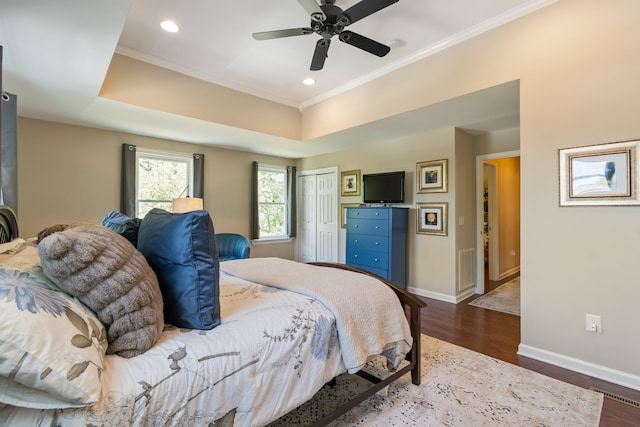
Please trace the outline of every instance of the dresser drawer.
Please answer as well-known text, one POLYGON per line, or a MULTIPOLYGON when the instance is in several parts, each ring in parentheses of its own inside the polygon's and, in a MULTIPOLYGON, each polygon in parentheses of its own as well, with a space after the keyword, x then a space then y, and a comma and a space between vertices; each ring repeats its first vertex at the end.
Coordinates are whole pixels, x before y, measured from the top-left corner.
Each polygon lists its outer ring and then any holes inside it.
POLYGON ((347 233, 370 234, 382 236, 387 236, 389 233, 389 225, 388 220, 382 219, 371 219, 349 218, 347 221, 347 233))
POLYGON ((388 269, 388 254, 385 252, 379 252, 367 250, 357 250, 353 249, 347 251, 347 255, 346 259, 348 264, 358 264, 362 265, 375 267, 381 269, 388 269))
POLYGON ((388 270, 384 269, 377 268, 370 266, 359 264, 354 263, 352 264, 348 264, 353 266, 370 272, 378 275, 386 279, 389 279, 389 275, 388 270))
POLYGON ((388 251, 389 243, 389 239, 387 236, 383 236, 367 234, 360 234, 355 233, 348 235, 347 246, 355 251, 369 250, 374 251, 380 251, 384 252, 388 251))
POLYGON ((389 219, 389 213, 388 209, 382 208, 347 208, 347 219, 353 218, 374 219, 389 219))

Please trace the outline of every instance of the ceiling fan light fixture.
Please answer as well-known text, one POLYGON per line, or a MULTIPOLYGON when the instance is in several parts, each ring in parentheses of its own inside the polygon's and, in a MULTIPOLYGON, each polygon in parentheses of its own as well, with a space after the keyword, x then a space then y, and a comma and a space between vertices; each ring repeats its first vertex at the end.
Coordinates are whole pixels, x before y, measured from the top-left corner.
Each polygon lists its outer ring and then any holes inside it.
MULTIPOLYGON (((255 40, 264 40, 294 36, 306 35, 314 33, 322 37, 316 43, 310 67, 310 71, 318 71, 322 69, 325 62, 332 37, 338 35, 339 40, 360 49, 377 56, 382 57, 389 53, 391 47, 354 32, 344 29, 348 26, 399 1, 400 0, 361 0, 344 11, 339 7, 334 5, 336 0, 321 0, 319 5, 316 0, 298 0, 298 2, 311 17, 310 27, 305 27, 259 32, 251 34, 255 40)), ((397 48, 405 43, 399 41, 393 41, 397 48)))
POLYGON ((160 23, 161 28, 166 31, 171 33, 175 33, 179 31, 179 26, 174 22, 170 20, 165 20, 160 23))
POLYGON ((303 84, 307 85, 311 85, 315 84, 315 80, 312 78, 308 77, 303 80, 303 84))

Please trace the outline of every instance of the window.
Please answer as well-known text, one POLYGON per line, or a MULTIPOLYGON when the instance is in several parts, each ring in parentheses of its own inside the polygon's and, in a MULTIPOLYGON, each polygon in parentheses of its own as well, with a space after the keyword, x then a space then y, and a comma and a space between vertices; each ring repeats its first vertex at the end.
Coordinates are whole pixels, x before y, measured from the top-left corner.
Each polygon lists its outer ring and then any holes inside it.
POLYGON ((121 203, 120 210, 125 215, 142 218, 153 208, 160 208, 172 212, 172 202, 173 198, 189 196, 203 198, 204 178, 204 154, 178 153, 138 148, 134 145, 124 143, 122 147, 121 203))
POLYGON ((138 149, 136 153, 136 161, 137 167, 136 174, 136 216, 142 218, 153 208, 160 208, 172 212, 172 198, 192 196, 193 182, 193 156, 189 154, 180 154, 138 149))
POLYGON ((252 239, 274 239, 295 237, 295 201, 294 197, 295 191, 295 167, 265 165, 254 162, 254 205, 252 210, 253 222, 252 239))

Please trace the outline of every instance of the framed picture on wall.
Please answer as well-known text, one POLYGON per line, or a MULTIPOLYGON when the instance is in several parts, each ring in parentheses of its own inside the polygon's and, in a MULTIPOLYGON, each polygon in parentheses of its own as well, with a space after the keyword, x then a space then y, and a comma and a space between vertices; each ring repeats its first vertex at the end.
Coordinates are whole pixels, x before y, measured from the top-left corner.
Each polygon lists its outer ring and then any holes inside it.
POLYGON ((352 170, 350 171, 345 171, 341 172, 341 196, 360 196, 361 178, 361 170, 352 170))
POLYGON ((418 193, 424 193, 447 192, 447 170, 448 160, 444 158, 443 160, 427 161, 417 163, 416 170, 417 185, 416 188, 418 193))
POLYGON ((416 213, 417 223, 416 232, 420 234, 425 234, 440 235, 444 236, 448 235, 448 216, 447 212, 448 208, 448 203, 444 202, 439 203, 416 203, 417 215, 416 213))
POLYGON ((357 203, 343 203, 340 205, 341 213, 341 228, 346 228, 347 212, 347 208, 350 207, 356 207, 361 205, 357 203))
POLYGON ((621 206, 640 205, 640 195, 637 188, 638 184, 638 148, 640 140, 636 140, 578 147, 559 149, 559 190, 560 206, 621 206))

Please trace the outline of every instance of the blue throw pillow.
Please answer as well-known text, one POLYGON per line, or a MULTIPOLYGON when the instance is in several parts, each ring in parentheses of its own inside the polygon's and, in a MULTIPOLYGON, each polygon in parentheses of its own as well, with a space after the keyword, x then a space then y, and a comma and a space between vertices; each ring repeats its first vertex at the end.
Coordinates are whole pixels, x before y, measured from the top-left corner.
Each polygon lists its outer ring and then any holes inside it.
POLYGON ((178 327, 194 329, 211 329, 220 324, 219 284, 219 262, 213 223, 207 211, 195 211, 184 213, 172 213, 159 209, 152 209, 141 221, 138 236, 138 250, 142 252, 157 276, 164 301, 165 322, 178 327))
POLYGON ((127 239, 135 246, 137 246, 137 240, 138 232, 141 221, 139 218, 133 218, 116 211, 111 211, 103 218, 101 225, 109 228, 127 239))

